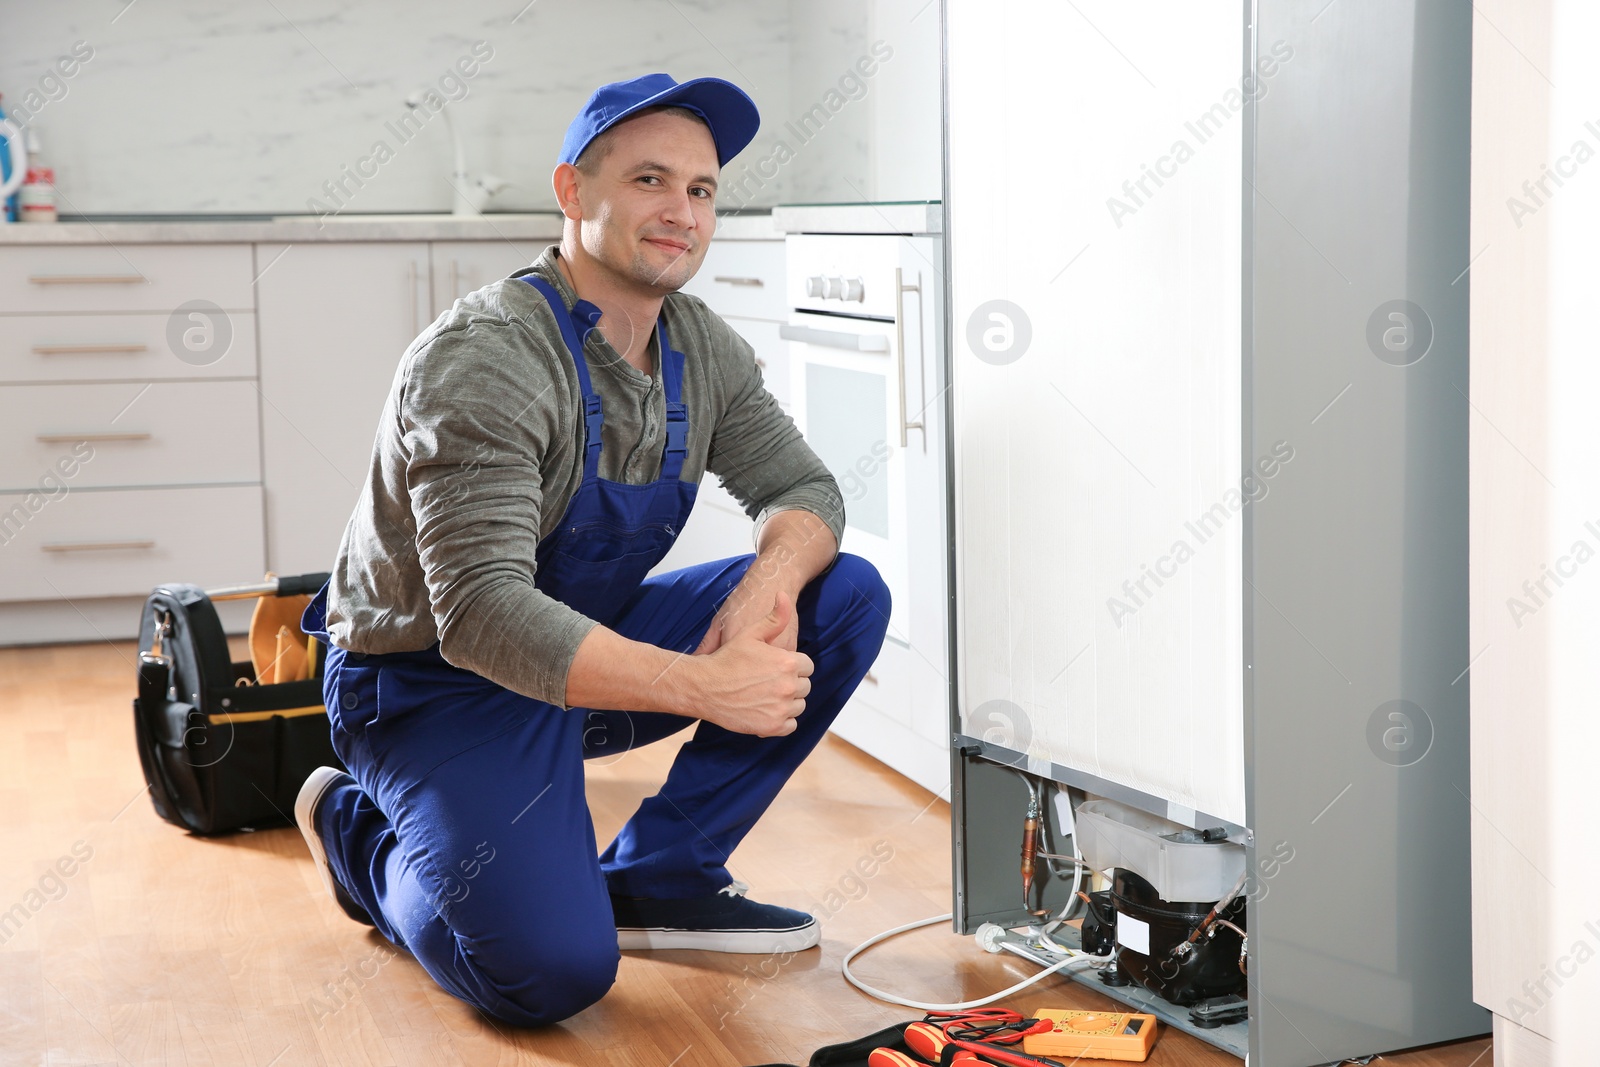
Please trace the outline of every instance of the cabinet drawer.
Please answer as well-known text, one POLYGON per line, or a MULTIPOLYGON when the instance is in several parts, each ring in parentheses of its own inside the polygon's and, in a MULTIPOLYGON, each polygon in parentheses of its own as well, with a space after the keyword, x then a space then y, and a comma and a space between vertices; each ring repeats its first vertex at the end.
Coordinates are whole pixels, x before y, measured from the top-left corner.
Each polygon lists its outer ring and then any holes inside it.
POLYGON ((171 314, 190 301, 205 301, 227 310, 253 309, 252 250, 250 245, 47 245, 0 247, 0 313, 50 312, 155 311, 171 314))
POLYGON ((174 485, 260 481, 258 405, 254 382, 181 382, 0 386, 0 492, 39 488, 41 478, 53 473, 71 489, 161 484, 174 485))
POLYGON ((218 320, 215 316, 180 317, 177 329, 171 329, 172 316, 153 313, 13 316, 4 320, 0 335, 0 382, 116 380, 211 377, 253 377, 256 373, 256 331, 253 311, 231 311, 218 320))
POLYGON ((41 493, 0 495, 0 601, 145 595, 159 583, 179 581, 210 587, 254 581, 263 573, 264 561, 260 488, 254 486, 144 490, 71 490, 50 498, 41 493))
POLYGON ((785 247, 783 241, 720 241, 713 238, 701 268, 683 291, 697 296, 719 315, 748 317, 784 321, 788 314, 785 291, 785 247))
POLYGON ((909 659, 914 654, 903 644, 886 638, 874 664, 850 698, 852 704, 859 703, 870 707, 902 725, 911 725, 909 659))

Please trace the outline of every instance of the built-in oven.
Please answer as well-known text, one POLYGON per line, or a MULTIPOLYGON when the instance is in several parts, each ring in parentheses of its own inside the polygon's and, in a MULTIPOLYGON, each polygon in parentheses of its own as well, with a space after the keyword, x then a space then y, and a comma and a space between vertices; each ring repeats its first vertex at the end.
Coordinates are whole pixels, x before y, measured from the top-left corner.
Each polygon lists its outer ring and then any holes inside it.
POLYGON ((789 316, 780 333, 789 345, 791 412, 810 444, 835 475, 844 498, 846 527, 841 549, 871 560, 890 588, 892 607, 883 653, 834 728, 840 735, 936 792, 948 786, 947 562, 949 545, 943 409, 946 374, 941 325, 942 289, 937 238, 888 235, 804 235, 787 238, 786 267, 789 316))

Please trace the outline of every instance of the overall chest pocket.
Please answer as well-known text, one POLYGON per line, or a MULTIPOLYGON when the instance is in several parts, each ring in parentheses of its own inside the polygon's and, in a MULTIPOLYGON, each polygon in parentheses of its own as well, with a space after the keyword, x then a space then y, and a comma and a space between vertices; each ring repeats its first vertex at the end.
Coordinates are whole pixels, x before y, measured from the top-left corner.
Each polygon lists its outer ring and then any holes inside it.
POLYGON ((556 542, 544 556, 558 554, 572 561, 589 564, 619 564, 633 557, 654 553, 659 560, 676 540, 677 526, 666 523, 651 523, 636 527, 628 527, 604 521, 588 521, 561 527, 551 540, 556 542))

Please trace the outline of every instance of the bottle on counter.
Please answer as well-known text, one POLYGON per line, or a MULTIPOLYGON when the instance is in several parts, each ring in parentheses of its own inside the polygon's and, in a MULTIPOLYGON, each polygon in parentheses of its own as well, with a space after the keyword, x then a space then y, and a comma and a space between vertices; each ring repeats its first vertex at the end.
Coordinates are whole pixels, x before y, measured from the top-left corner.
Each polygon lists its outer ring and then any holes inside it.
POLYGON ((6 116, 3 104, 3 95, 0 95, 0 123, 6 123, 0 129, 0 185, 6 188, 5 196, 0 201, 0 222, 16 222, 17 210, 15 189, 10 180, 13 174, 14 160, 24 158, 22 130, 14 124, 5 122, 6 116), (13 137, 17 141, 14 145, 10 142, 13 137))
POLYGON ((26 179, 17 192, 19 221, 26 223, 53 223, 58 221, 58 217, 54 187, 55 176, 53 168, 46 165, 41 155, 38 135, 36 129, 30 126, 26 130, 25 144, 28 151, 28 163, 26 179))

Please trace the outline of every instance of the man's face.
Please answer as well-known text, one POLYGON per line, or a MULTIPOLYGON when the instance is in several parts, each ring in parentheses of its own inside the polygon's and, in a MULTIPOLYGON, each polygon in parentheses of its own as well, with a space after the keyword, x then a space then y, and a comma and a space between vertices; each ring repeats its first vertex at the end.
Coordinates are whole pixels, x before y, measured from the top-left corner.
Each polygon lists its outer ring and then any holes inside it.
POLYGON ((579 234, 584 251, 612 274, 662 294, 679 290, 699 269, 715 227, 714 197, 719 169, 715 144, 706 125, 692 118, 669 112, 654 112, 625 121, 608 132, 611 147, 599 164, 578 176, 583 216, 579 234))

